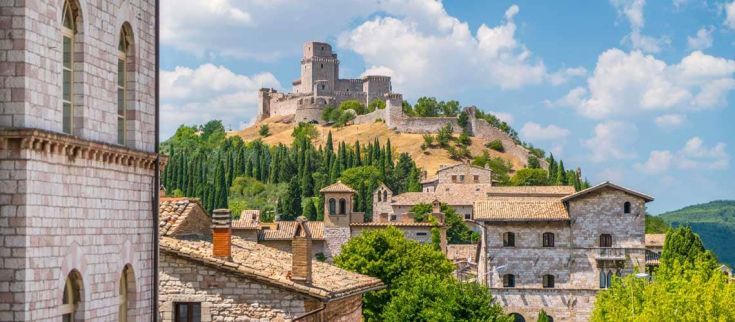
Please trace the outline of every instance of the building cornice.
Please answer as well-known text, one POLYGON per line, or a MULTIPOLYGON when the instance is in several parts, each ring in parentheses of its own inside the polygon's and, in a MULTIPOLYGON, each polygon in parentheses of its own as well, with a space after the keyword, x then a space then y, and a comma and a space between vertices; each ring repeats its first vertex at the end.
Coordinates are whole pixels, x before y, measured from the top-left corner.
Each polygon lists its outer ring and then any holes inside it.
MULTIPOLYGON (((69 160, 83 159, 131 167, 137 167, 153 171, 160 157, 155 153, 142 151, 129 148, 96 141, 85 140, 75 136, 40 129, 22 128, 11 128, 7 129, 0 129, 0 150, 29 150, 67 156, 69 160)), ((161 166, 165 165, 168 158, 160 155, 161 166)))

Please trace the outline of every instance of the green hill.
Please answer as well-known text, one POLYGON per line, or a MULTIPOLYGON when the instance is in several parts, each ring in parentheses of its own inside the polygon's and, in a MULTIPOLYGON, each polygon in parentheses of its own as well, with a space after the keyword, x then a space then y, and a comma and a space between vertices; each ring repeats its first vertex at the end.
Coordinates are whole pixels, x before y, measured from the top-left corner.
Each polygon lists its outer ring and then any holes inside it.
POLYGON ((735 200, 719 200, 703 204, 689 206, 675 211, 664 213, 659 216, 666 222, 674 227, 682 225, 689 225, 694 231, 700 235, 706 247, 714 252, 718 257, 720 261, 727 264, 732 267, 735 267, 735 200))

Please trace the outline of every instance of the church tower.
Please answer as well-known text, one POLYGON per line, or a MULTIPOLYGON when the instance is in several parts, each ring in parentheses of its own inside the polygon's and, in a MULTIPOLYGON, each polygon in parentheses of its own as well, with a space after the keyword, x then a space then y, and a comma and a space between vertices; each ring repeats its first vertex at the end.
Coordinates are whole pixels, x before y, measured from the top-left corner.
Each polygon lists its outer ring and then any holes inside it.
POLYGON ((312 93, 318 91, 324 93, 331 93, 334 91, 339 71, 339 61, 336 54, 332 52, 332 48, 328 43, 314 42, 306 42, 303 48, 303 57, 301 61, 301 75, 300 84, 294 84, 300 93, 312 93))

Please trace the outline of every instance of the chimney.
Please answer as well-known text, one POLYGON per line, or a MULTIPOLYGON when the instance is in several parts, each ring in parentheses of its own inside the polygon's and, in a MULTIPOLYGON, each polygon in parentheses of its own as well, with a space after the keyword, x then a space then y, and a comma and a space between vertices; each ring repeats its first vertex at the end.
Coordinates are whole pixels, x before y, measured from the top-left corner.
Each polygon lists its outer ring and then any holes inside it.
POLYGON ((440 224, 444 224, 444 215, 441 211, 441 204, 436 198, 432 203, 432 216, 437 219, 437 220, 440 224))
POLYGON ((307 224, 308 220, 303 216, 299 216, 296 221, 296 227, 292 241, 292 260, 291 279, 296 282, 310 284, 312 276, 312 259, 311 252, 312 236, 307 224))
POLYGON ((213 246, 212 253, 214 257, 231 258, 231 215, 229 209, 214 209, 212 216, 212 244, 213 246))

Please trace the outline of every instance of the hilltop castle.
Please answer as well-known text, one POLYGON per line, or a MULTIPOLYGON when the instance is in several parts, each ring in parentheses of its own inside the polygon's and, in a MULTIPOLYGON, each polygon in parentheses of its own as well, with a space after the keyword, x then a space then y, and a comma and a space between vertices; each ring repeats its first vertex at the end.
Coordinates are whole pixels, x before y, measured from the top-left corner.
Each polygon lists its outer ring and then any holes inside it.
POLYGON ((366 105, 376 99, 385 101, 386 95, 391 92, 391 78, 386 76, 367 76, 357 79, 339 79, 339 60, 329 44, 320 42, 306 42, 303 47, 303 56, 301 62, 301 77, 292 82, 293 88, 291 93, 281 93, 273 89, 264 88, 259 90, 259 121, 272 116, 283 115, 295 115, 295 120, 308 122, 315 121, 320 122, 323 108, 330 106, 338 106, 342 102, 348 100, 356 100, 366 105))

